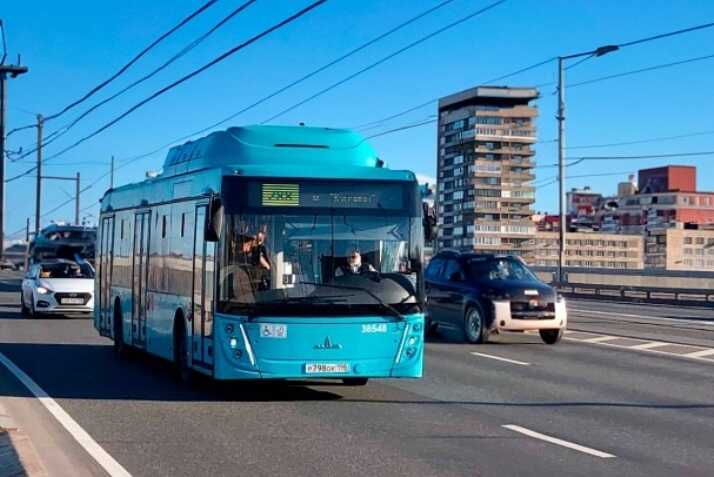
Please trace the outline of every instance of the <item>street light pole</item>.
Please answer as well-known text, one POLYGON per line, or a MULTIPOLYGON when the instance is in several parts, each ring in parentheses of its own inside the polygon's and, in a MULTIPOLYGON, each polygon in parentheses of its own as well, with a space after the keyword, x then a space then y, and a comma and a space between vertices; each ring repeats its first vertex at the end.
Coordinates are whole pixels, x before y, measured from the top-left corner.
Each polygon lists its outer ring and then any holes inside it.
POLYGON ((558 56, 558 107, 556 119, 558 120, 558 166, 559 172, 558 176, 559 188, 559 218, 560 222, 559 229, 559 254, 557 278, 559 284, 563 283, 564 275, 563 271, 566 253, 567 220, 567 216, 565 208, 566 197, 565 176, 566 171, 565 156, 565 73, 564 61, 581 57, 599 57, 619 49, 618 45, 606 45, 590 51, 563 56, 558 56))

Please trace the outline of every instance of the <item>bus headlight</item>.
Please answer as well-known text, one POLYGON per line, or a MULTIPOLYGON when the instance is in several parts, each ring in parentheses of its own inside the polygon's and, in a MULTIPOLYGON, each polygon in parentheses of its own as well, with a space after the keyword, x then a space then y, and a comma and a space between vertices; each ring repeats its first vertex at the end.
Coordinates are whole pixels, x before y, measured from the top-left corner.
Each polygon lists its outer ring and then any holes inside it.
POLYGON ((229 345, 231 349, 233 349, 237 348, 238 344, 238 341, 236 337, 231 337, 229 341, 229 345))
POLYGON ((226 324, 225 329, 226 334, 230 335, 231 334, 233 333, 234 329, 234 328, 233 324, 226 324))

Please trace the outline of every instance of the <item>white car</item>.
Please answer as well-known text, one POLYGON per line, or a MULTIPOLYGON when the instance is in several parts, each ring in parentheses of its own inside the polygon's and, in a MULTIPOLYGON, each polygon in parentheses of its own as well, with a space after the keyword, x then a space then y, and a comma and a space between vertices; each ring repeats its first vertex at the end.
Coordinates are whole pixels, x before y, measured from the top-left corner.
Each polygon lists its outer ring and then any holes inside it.
POLYGON ((21 296, 21 308, 23 315, 35 316, 41 314, 88 313, 92 313, 94 306, 94 269, 87 262, 79 263, 70 260, 56 259, 31 265, 22 283, 21 296))

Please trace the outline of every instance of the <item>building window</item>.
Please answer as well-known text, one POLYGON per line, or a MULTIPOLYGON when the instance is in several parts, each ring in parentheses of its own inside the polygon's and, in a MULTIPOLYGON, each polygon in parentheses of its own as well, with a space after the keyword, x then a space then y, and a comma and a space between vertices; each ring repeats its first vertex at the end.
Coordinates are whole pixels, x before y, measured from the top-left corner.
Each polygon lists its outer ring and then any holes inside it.
POLYGON ((162 217, 162 229, 161 234, 162 238, 165 238, 167 233, 167 217, 168 216, 164 215, 162 217))

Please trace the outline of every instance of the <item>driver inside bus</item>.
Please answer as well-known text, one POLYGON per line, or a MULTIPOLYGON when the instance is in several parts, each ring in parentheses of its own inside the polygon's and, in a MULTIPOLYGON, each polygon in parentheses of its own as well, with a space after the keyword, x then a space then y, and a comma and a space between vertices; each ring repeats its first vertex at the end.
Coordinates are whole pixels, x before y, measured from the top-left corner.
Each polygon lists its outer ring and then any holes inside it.
POLYGON ((338 266, 335 271, 335 276, 339 277, 347 275, 358 275, 370 272, 376 272, 375 268, 370 264, 362 261, 361 252, 357 249, 353 249, 351 253, 348 257, 346 266, 338 266))

